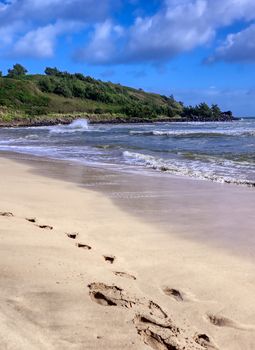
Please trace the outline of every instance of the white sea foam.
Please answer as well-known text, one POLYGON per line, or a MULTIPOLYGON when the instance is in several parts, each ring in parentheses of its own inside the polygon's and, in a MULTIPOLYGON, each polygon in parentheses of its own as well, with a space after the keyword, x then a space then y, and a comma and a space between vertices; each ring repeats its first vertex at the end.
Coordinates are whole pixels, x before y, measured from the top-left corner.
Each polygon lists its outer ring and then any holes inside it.
MULTIPOLYGON (((98 126, 88 125, 87 120, 79 119, 69 125, 40 127, 0 129, 0 149, 32 154, 52 158, 62 159, 89 164, 114 167, 121 171, 140 171, 147 168, 178 175, 182 175, 222 182, 241 183, 249 185, 253 185, 255 181, 254 176, 254 147, 255 125, 254 121, 247 121, 231 123, 193 123, 189 125, 172 123, 137 125, 104 125, 98 126)), ((147 173, 152 174, 151 170, 147 173)))
POLYGON ((218 130, 220 131, 214 130, 214 131, 207 129, 202 130, 198 129, 199 130, 190 130, 186 131, 182 130, 162 130, 140 131, 132 130, 128 133, 131 135, 144 136, 190 136, 188 137, 197 136, 255 136, 255 131, 253 130, 218 130))
POLYGON ((30 134, 24 137, 28 140, 38 140, 39 138, 39 136, 35 134, 30 134))
POLYGON ((129 163, 135 165, 141 165, 155 170, 167 172, 177 175, 189 176, 205 180, 209 180, 222 183, 231 183, 242 184, 251 186, 255 187, 255 182, 245 179, 239 178, 238 180, 233 176, 224 174, 226 169, 225 169, 223 163, 221 166, 215 162, 214 164, 204 164, 199 161, 193 161, 189 163, 185 162, 175 159, 170 160, 166 160, 159 158, 146 154, 139 153, 127 151, 124 151, 123 154, 125 160, 129 163))

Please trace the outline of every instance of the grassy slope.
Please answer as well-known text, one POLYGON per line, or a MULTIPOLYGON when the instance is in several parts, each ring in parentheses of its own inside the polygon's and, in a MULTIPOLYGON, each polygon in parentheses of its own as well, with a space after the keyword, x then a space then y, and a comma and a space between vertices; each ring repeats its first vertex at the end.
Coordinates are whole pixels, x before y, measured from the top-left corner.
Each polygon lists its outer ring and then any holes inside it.
POLYGON ((48 75, 25 75, 14 78, 0 77, 0 125, 14 125, 18 124, 29 125, 39 125, 47 123, 68 123, 78 117, 85 117, 94 122, 132 122, 165 121, 228 121, 233 119, 232 111, 222 112, 217 105, 208 106, 205 102, 195 106, 185 107, 182 103, 175 101, 173 97, 169 97, 132 88, 109 82, 103 82, 81 74, 71 74, 67 72, 61 72, 53 69, 48 75))
MULTIPOLYGON (((5 122, 24 120, 33 120, 33 118, 45 118, 45 116, 52 118, 71 114, 88 116, 91 120, 100 121, 112 121, 120 119, 124 121, 130 121, 138 119, 134 112, 130 114, 125 111, 138 106, 145 110, 144 114, 146 115, 146 108, 150 109, 147 117, 155 120, 169 117, 168 110, 171 109, 171 116, 177 116, 182 112, 182 107, 179 103, 160 95, 146 92, 112 83, 105 83, 93 79, 83 82, 77 81, 84 89, 96 91, 100 96, 89 98, 65 97, 55 93, 43 92, 40 82, 44 82, 50 78, 43 75, 29 75, 22 78, 14 79, 3 77, 0 78, 0 121, 5 122), (150 110, 156 110, 156 115, 150 115, 150 110), (105 102, 98 100, 104 98, 104 94, 107 97, 105 102)), ((73 82, 69 79, 54 77, 60 84, 73 84, 73 82)), ((141 120, 145 117, 140 113, 142 115, 141 120)))

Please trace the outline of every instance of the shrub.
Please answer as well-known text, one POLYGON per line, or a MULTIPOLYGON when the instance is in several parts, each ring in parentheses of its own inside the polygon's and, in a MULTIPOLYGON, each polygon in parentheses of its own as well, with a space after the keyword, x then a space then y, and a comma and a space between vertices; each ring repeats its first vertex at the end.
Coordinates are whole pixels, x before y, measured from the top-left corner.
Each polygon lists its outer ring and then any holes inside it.
POLYGON ((63 84, 59 83, 58 83, 54 89, 54 93, 58 95, 61 95, 67 98, 73 97, 72 96, 72 92, 69 87, 63 84))
POLYGON ((13 78, 26 75, 27 71, 26 68, 19 64, 15 64, 12 69, 8 69, 8 72, 7 77, 13 78))

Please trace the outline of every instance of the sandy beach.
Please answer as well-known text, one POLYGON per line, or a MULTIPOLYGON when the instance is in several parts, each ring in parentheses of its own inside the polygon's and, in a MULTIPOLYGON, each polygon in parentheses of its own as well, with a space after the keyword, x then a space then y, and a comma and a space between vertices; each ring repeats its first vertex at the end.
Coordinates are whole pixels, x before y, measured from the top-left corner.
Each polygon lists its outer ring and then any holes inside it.
MULTIPOLYGON (((62 349, 153 349, 157 350, 178 349, 190 349, 253 350, 255 346, 255 285, 253 221, 254 190, 233 185, 223 185, 191 180, 158 180, 170 182, 167 197, 157 198, 143 188, 145 181, 114 183, 114 175, 110 174, 97 186, 99 176, 90 171, 85 175, 65 164, 65 177, 62 167, 50 162, 36 166, 1 157, 0 166, 1 175, 0 220, 0 349, 17 350, 62 349), (178 185, 181 181, 186 192, 178 193, 178 185), (55 177, 46 172, 49 167, 55 168, 55 177), (140 200, 134 197, 139 188, 140 200), (206 201, 211 204, 210 208, 205 206, 206 201), (87 186, 81 186, 86 179, 87 186)), ((153 188, 153 178, 148 176, 147 181, 153 188)))

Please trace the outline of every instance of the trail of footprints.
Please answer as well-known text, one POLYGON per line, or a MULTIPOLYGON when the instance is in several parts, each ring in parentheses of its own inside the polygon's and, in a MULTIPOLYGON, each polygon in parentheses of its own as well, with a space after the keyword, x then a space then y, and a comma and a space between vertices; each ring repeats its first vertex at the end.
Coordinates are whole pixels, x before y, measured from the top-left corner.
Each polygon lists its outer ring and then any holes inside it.
POLYGON ((143 342, 155 350, 173 350, 190 349, 194 350, 209 349, 217 349, 209 337, 205 334, 196 334, 192 337, 188 336, 184 329, 179 328, 175 324, 164 310, 156 303, 143 297, 141 298, 131 295, 121 288, 117 286, 110 286, 103 283, 91 283, 88 286, 91 299, 98 304, 104 306, 117 307, 121 307, 131 311, 133 314, 133 323, 137 331, 143 342))
MULTIPOLYGON (((94 282, 88 285, 89 293, 92 301, 102 306, 121 307, 133 313, 133 322, 138 334, 143 342, 155 350, 201 350, 203 349, 214 350, 218 349, 208 335, 201 333, 197 333, 193 336, 187 336, 184 329, 177 327, 165 311, 156 303, 143 297, 139 298, 133 295, 129 295, 125 290, 115 285, 107 285, 103 283, 98 283, 94 282)), ((220 315, 215 315, 208 312, 204 317, 207 322, 217 327, 228 327, 243 330, 255 330, 255 326, 251 325, 244 325, 220 315)), ((177 302, 191 301, 186 294, 179 290, 169 287, 163 287, 162 290, 165 295, 170 297, 177 302)), ((24 219, 33 224, 39 228, 49 230, 53 230, 53 226, 37 223, 37 219, 33 217, 24 219)), ((134 275, 121 271, 113 271, 113 274, 119 277, 137 280, 134 275)), ((113 255, 102 255, 104 261, 109 264, 114 264, 116 257, 113 255)), ((92 246, 79 242, 74 245, 78 248, 86 250, 91 250, 92 246)), ((79 234, 78 232, 65 233, 69 239, 76 240, 79 234)), ((14 213, 6 211, 7 212, 0 212, 0 216, 5 217, 14 217, 14 213)))

